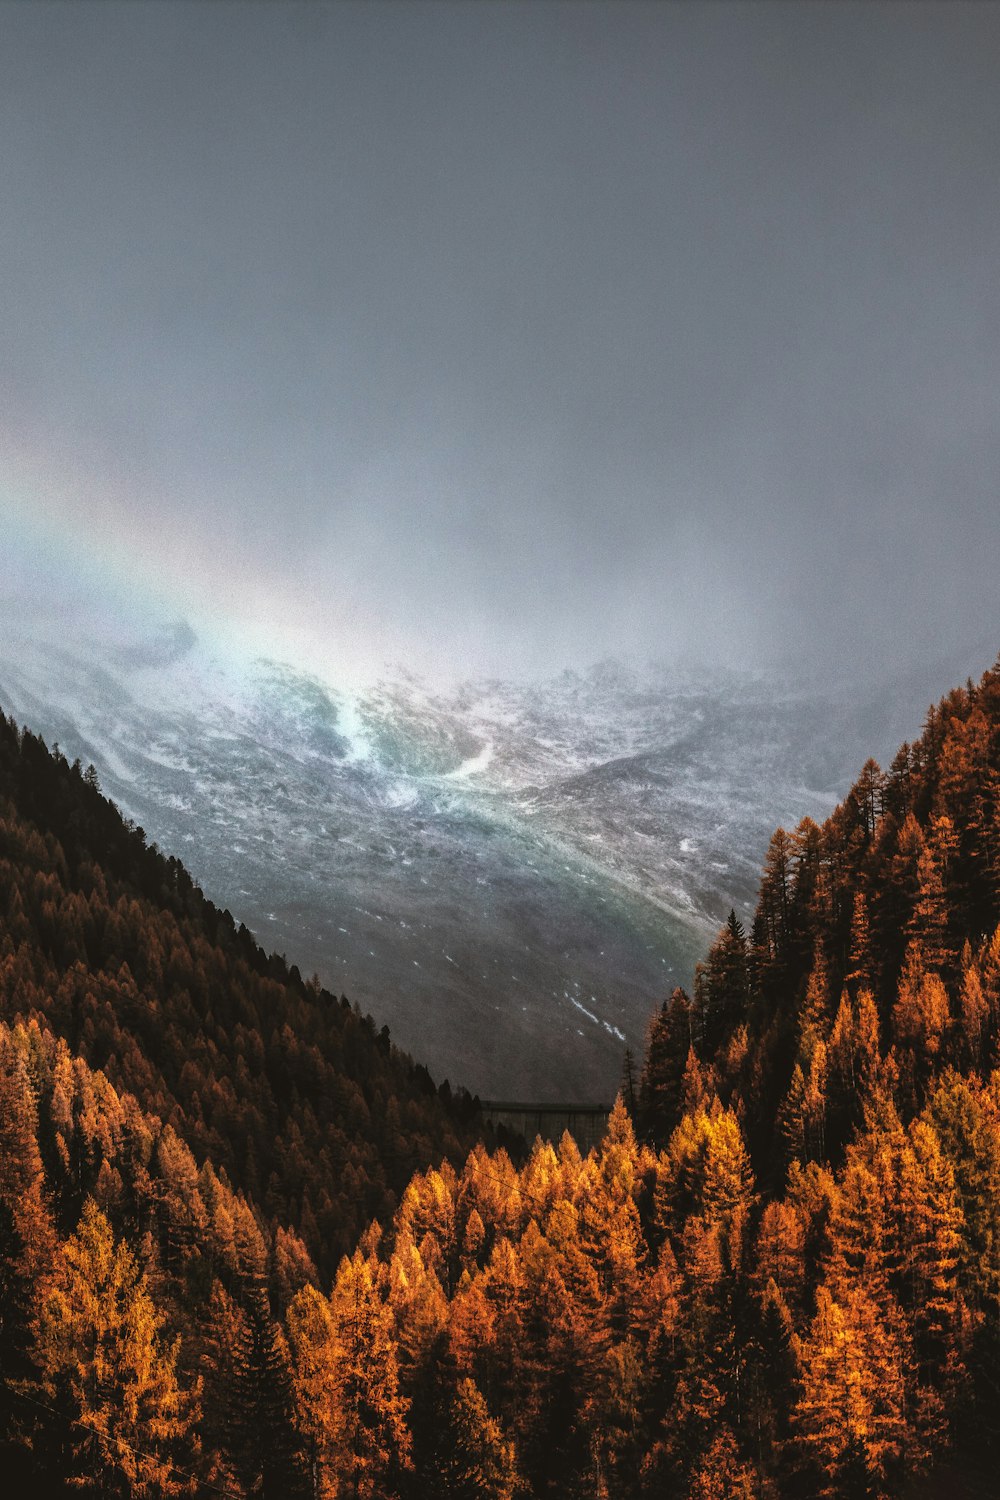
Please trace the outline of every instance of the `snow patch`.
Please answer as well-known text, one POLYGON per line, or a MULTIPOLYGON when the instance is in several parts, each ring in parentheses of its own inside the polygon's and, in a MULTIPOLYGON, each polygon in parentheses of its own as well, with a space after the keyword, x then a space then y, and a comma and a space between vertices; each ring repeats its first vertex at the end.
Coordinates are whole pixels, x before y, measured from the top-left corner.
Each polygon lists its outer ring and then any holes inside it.
POLYGON ((387 807, 395 809, 402 809, 414 806, 419 799, 419 792, 411 781, 401 779, 391 782, 386 786, 383 796, 384 803, 387 807))
POLYGON ((494 745, 492 741, 487 741, 482 748, 475 756, 467 758, 454 770, 446 774, 444 780, 465 780, 485 770, 493 759, 494 751, 494 745))
POLYGON ((595 1024, 600 1024, 599 1019, 594 1013, 589 1010, 580 1002, 572 997, 568 997, 573 1006, 595 1024))
POLYGON ((359 706, 359 698, 346 695, 336 697, 337 718, 336 727, 338 732, 349 744, 349 753, 345 759, 347 764, 357 764, 363 762, 373 763, 376 759, 373 747, 369 738, 359 706))

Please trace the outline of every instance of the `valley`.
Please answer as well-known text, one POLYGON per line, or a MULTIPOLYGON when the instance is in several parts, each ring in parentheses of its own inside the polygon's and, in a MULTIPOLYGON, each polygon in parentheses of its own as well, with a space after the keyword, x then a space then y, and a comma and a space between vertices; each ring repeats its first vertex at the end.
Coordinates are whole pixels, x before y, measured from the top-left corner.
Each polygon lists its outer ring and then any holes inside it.
MULTIPOLYGON (((181 854, 209 896, 229 908, 263 943, 374 1015, 404 1049, 428 1063, 434 1075, 492 1098, 597 1101, 614 1096, 626 1046, 641 1054, 650 1009, 677 983, 690 984, 695 963, 733 905, 745 917, 753 903, 761 859, 774 824, 825 818, 858 762, 858 741, 872 729, 872 710, 772 675, 608 663, 543 682, 483 682, 437 691, 400 668, 370 687, 350 690, 286 663, 214 649, 189 627, 152 616, 130 621, 94 605, 66 619, 11 618, 0 649, 0 705, 96 772, 105 791, 161 848, 181 854)), ((883 710, 875 744, 899 738, 900 705, 883 710)), ((914 690, 901 706, 914 728, 922 712, 914 690)))

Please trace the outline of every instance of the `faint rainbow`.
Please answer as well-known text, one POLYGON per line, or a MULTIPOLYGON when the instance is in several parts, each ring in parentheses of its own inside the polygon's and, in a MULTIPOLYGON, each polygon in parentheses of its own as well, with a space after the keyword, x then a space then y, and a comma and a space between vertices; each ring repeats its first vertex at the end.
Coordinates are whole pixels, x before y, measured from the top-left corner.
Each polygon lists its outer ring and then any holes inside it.
POLYGON ((256 657, 268 656, 318 672, 333 687, 343 686, 346 673, 330 668, 336 651, 275 624, 272 618, 251 619, 219 608, 220 591, 178 581, 179 558, 163 559, 152 545, 135 545, 133 531, 123 520, 131 509, 130 497, 115 493, 114 483, 103 483, 98 497, 92 479, 69 479, 49 461, 30 463, 22 453, 0 455, 0 605, 10 590, 11 573, 28 584, 30 592, 90 606, 136 626, 187 620, 213 655, 221 655, 230 667, 245 670, 256 657))

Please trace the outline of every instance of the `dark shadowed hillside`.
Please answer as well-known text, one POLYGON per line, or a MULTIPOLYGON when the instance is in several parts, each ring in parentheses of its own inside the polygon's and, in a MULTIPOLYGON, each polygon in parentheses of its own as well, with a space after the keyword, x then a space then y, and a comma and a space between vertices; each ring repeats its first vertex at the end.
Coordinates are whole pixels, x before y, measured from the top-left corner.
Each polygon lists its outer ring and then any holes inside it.
POLYGON ((439 1097, 427 1070, 393 1048, 387 1031, 259 947, 248 932, 204 898, 178 860, 163 856, 102 797, 91 774, 53 754, 34 736, 0 720, 0 1012, 6 1021, 36 1019, 177 1131, 199 1157, 210 1156, 234 1185, 249 1193, 267 1217, 299 1227, 320 1265, 330 1269, 373 1217, 385 1217, 415 1166, 459 1151, 469 1140, 470 1101, 439 1097))

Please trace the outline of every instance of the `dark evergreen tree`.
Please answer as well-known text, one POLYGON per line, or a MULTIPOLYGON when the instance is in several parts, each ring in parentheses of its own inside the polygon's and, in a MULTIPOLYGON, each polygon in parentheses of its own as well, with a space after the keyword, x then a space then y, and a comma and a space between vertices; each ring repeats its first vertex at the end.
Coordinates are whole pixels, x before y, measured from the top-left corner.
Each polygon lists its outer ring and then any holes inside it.
POLYGON ((309 1488, 305 1459, 297 1428, 291 1367, 285 1336, 272 1320, 265 1294, 259 1290, 248 1297, 239 1327, 239 1341, 234 1352, 230 1390, 228 1446, 234 1466, 246 1490, 267 1500, 308 1496, 309 1488))
POLYGON ((696 1000, 699 1046, 706 1056, 711 1056, 722 1047, 737 1027, 748 1020, 751 993, 748 951, 745 931, 735 911, 731 910, 727 921, 709 952, 706 962, 698 967, 696 981, 696 1000))
POLYGON ((678 986, 652 1019, 647 1039, 646 1054, 638 1091, 637 1127, 642 1139, 663 1147, 680 1118, 685 1071, 692 1040, 691 1007, 685 991, 678 986))

